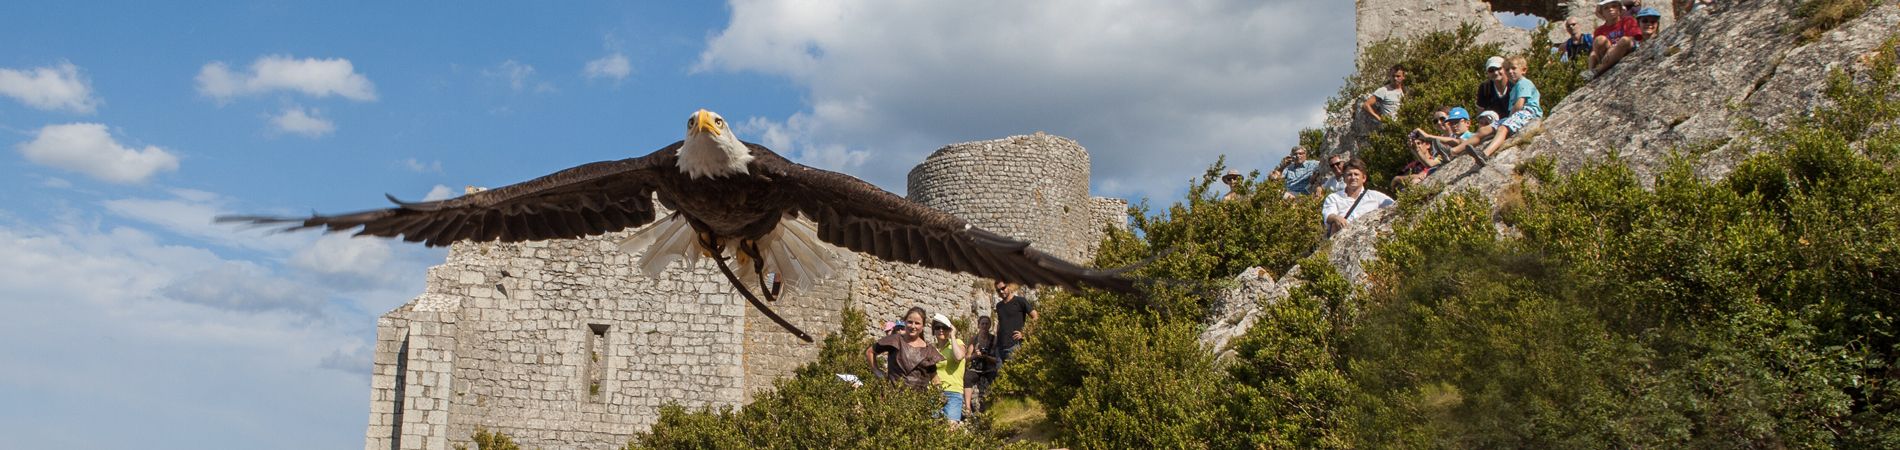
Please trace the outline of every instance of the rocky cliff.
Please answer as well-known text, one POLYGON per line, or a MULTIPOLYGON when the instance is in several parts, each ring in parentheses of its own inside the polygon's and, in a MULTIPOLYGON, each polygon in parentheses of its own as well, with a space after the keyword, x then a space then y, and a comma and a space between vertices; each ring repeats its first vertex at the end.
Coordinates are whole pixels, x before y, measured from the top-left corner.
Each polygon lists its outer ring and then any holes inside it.
MULTIPOLYGON (((1574 93, 1549 113, 1544 122, 1480 168, 1468 158, 1457 159, 1433 173, 1430 181, 1443 184, 1448 192, 1474 190, 1495 198, 1518 181, 1513 174, 1517 165, 1541 156, 1552 159, 1561 173, 1608 157, 1613 151, 1643 179, 1652 178, 1674 154, 1691 154, 1700 175, 1711 178, 1724 176, 1740 161, 1763 148, 1740 133, 1747 122, 1777 127, 1824 104, 1821 90, 1830 70, 1840 69, 1852 74, 1866 70, 1864 57, 1900 29, 1900 6, 1889 1, 1805 43, 1787 26, 1795 16, 1790 1, 1758 0, 1729 2, 1719 9, 1699 11, 1667 24, 1662 33, 1610 71, 1574 93)), ((1258 311, 1255 298, 1273 302, 1284 296, 1293 276, 1278 281, 1249 274, 1240 276, 1241 286, 1220 299, 1203 341, 1219 348, 1248 329, 1258 311)), ((1369 216, 1335 237, 1330 244, 1330 262, 1351 281, 1365 283, 1364 263, 1376 257, 1374 247, 1380 237, 1391 230, 1396 219, 1389 211, 1369 216)), ((1349 136, 1345 143, 1332 142, 1320 153, 1330 154, 1352 144, 1349 136)), ((1329 132, 1342 129, 1337 112, 1329 132)))

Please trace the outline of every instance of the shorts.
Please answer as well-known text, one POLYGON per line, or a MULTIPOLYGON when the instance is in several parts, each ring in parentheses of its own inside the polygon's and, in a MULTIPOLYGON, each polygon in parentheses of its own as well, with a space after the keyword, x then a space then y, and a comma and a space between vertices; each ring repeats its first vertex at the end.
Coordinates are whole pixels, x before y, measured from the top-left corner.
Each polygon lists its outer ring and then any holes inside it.
POLYGON ((1499 123, 1499 125, 1509 130, 1512 134, 1516 134, 1522 131, 1522 129, 1532 123, 1542 118, 1528 109, 1520 109, 1499 123))
POLYGON ((962 392, 943 391, 943 395, 945 399, 945 404, 939 412, 939 417, 952 422, 961 422, 963 417, 963 410, 964 396, 962 392))

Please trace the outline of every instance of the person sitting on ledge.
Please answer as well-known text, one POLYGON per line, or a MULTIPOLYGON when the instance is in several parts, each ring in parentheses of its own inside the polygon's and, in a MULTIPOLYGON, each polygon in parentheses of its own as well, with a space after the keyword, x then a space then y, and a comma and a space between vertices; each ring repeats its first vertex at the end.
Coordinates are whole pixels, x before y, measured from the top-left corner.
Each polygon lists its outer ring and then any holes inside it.
POLYGON ((1477 89, 1476 96, 1476 105, 1479 111, 1492 111, 1501 116, 1509 113, 1507 96, 1509 87, 1508 81, 1504 76, 1503 72, 1506 61, 1502 56, 1493 56, 1488 59, 1484 68, 1486 80, 1481 82, 1477 89))
POLYGON ((1222 176, 1222 181, 1228 188, 1228 192, 1222 197, 1221 201, 1231 201, 1239 199, 1240 196, 1236 189, 1242 177, 1239 171, 1231 169, 1222 176))
POLYGON ((1319 167, 1318 161, 1307 160, 1308 152, 1304 146, 1295 146, 1276 168, 1270 172, 1268 178, 1275 180, 1284 180, 1285 198, 1291 198, 1297 195, 1304 195, 1312 192, 1313 184, 1312 176, 1319 167))
POLYGON ((1422 183, 1436 167, 1442 163, 1432 151, 1432 143, 1422 134, 1414 134, 1408 138, 1408 144, 1414 160, 1407 163, 1400 176, 1394 178, 1392 186, 1395 192, 1422 183))
POLYGON ((1344 174, 1346 188, 1327 196, 1322 206, 1322 217, 1326 227, 1326 234, 1329 238, 1350 224, 1354 218, 1362 217, 1381 208, 1391 207, 1396 203, 1392 198, 1382 193, 1365 188, 1366 176, 1364 162, 1354 159, 1346 164, 1344 174))
POLYGON ((1594 32, 1594 44, 1588 63, 1590 67, 1579 74, 1584 81, 1588 81, 1609 70, 1631 51, 1642 34, 1640 26, 1635 19, 1626 13, 1626 9, 1619 0, 1603 0, 1597 5, 1596 14, 1603 22, 1594 32))
POLYGON ((1512 104, 1512 114, 1501 121, 1487 133, 1482 133, 1460 144, 1460 148, 1453 148, 1454 153, 1463 150, 1469 150, 1481 165, 1488 163, 1488 159, 1496 154, 1507 140, 1514 135, 1520 135, 1527 127, 1543 118, 1543 111, 1541 107, 1541 95, 1533 82, 1525 76, 1528 69, 1527 60, 1521 56, 1513 56, 1505 71, 1511 82, 1510 96, 1512 104), (1488 138, 1488 143, 1479 150, 1477 143, 1488 138))
POLYGON ((1643 7, 1635 13, 1635 18, 1638 22, 1641 33, 1641 41, 1656 36, 1660 31, 1660 23, 1662 18, 1659 11, 1651 7, 1643 7))

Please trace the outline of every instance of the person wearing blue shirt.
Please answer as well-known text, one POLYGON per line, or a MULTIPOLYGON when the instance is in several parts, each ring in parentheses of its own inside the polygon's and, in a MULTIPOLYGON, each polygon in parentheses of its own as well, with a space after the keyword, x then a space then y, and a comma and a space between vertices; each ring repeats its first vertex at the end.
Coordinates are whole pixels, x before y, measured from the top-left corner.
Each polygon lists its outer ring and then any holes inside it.
POLYGON ((1514 135, 1520 134, 1532 123, 1542 119, 1544 115, 1541 105, 1541 95, 1532 81, 1525 77, 1528 67, 1526 59, 1521 56, 1513 56, 1505 72, 1510 79, 1511 87, 1509 94, 1512 112, 1510 116, 1501 120, 1496 128, 1495 136, 1482 152, 1485 160, 1497 153, 1504 142, 1514 135))
POLYGON ((1312 177, 1319 167, 1319 162, 1307 159, 1307 149, 1303 146, 1296 146, 1269 175, 1269 179, 1278 180, 1283 180, 1287 198, 1297 195, 1305 195, 1312 193, 1312 177))

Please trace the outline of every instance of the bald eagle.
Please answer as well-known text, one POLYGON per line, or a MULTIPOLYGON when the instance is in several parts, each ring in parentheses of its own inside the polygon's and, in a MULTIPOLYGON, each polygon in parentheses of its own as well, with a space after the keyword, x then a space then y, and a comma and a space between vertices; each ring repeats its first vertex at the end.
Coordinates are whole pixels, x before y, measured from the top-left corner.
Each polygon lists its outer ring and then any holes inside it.
POLYGON ((888 260, 1029 285, 1075 287, 1086 286, 1122 292, 1133 291, 1133 281, 1123 275, 1133 267, 1110 270, 1090 269, 1031 248, 1030 243, 986 231, 952 215, 907 200, 854 177, 794 163, 763 146, 738 140, 722 116, 701 108, 687 119, 685 139, 638 158, 590 163, 517 184, 438 201, 406 202, 387 196, 397 207, 352 213, 295 218, 260 216, 222 216, 217 221, 283 226, 284 231, 319 228, 336 233, 360 228, 355 236, 396 237, 434 247, 461 241, 513 242, 584 237, 653 224, 620 243, 627 252, 644 252, 637 264, 648 276, 656 276, 672 262, 709 257, 738 291, 763 314, 808 343, 812 337, 778 316, 746 286, 754 280, 768 301, 775 301, 783 284, 800 290, 838 271, 828 243, 888 260), (673 212, 656 222, 655 198, 673 212), (729 259, 740 265, 738 274, 726 264, 729 259))

